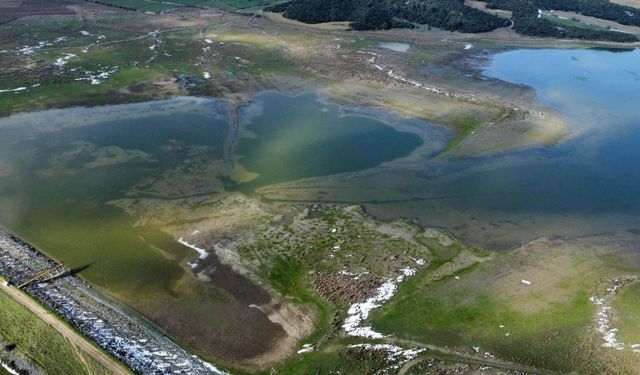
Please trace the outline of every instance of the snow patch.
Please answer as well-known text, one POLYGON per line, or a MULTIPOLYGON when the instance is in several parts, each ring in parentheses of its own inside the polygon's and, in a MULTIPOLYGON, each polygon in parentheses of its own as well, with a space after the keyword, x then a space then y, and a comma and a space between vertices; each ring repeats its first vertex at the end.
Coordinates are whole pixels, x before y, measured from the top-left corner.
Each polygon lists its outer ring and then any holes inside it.
POLYGON ((16 375, 20 375, 19 372, 16 371, 10 367, 9 366, 9 365, 4 362, 0 361, 0 364, 4 370, 6 370, 9 374, 16 375))
POLYGON ((11 89, 0 89, 0 93, 14 92, 18 92, 23 91, 27 89, 26 87, 17 87, 19 88, 11 89))
POLYGON ((199 260, 203 260, 207 258, 209 254, 205 249, 197 247, 196 245, 188 243, 182 236, 178 241, 180 243, 196 251, 199 255, 199 260))
POLYGON ((374 296, 361 303, 356 303, 351 306, 348 311, 348 315, 342 327, 349 336, 353 336, 376 339, 385 337, 381 333, 374 331, 371 326, 362 326, 362 324, 368 317, 371 311, 376 308, 381 306, 385 302, 391 299, 395 293, 399 284, 403 282, 406 278, 416 274, 416 270, 411 268, 404 268, 399 270, 401 274, 394 279, 389 279, 378 288, 374 296))
POLYGON ((357 344, 349 346, 349 348, 362 348, 366 350, 382 350, 386 352, 387 356, 387 360, 397 364, 393 368, 397 368, 401 365, 414 359, 421 353, 425 351, 425 349, 404 349, 398 346, 389 344, 372 344, 367 343, 363 344, 357 344))
POLYGON ((61 67, 67 64, 69 60, 77 56, 77 55, 69 53, 67 53, 62 57, 58 58, 54 64, 55 65, 59 67, 61 67))
POLYGON ((315 349, 313 345, 309 344, 304 344, 302 348, 296 352, 299 354, 307 353, 309 352, 313 352, 315 349))

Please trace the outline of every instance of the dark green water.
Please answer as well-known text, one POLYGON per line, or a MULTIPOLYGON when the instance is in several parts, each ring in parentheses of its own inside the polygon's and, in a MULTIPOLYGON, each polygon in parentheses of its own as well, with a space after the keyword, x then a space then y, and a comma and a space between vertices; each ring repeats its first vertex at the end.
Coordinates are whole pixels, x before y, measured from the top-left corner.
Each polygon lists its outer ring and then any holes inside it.
MULTIPOLYGON (((256 179, 239 188, 245 189, 309 177, 330 175, 361 170, 376 166, 384 162, 408 155, 424 142, 417 134, 397 131, 389 125, 370 117, 372 113, 362 113, 319 102, 314 94, 306 94, 293 97, 272 92, 266 92, 255 95, 253 104, 240 113, 244 121, 241 125, 245 131, 245 136, 241 138, 237 148, 240 163, 250 171, 258 174, 256 179)), ((408 120, 394 120, 408 122, 408 120)))
POLYGON ((135 183, 157 176, 165 171, 183 167, 186 162, 196 157, 201 164, 222 158, 228 118, 221 105, 208 101, 177 99, 175 101, 88 109, 79 108, 22 115, 0 120, 0 158, 4 172, 0 178, 0 221, 4 227, 24 237, 70 267, 91 266, 82 273, 89 279, 119 294, 134 296, 140 292, 167 290, 183 271, 175 262, 162 257, 155 247, 180 258, 188 254, 187 250, 154 226, 133 226, 135 219, 106 202, 125 197, 135 183))
MULTIPOLYGON (((178 261, 195 254, 153 225, 135 225, 137 218, 108 203, 122 198, 176 198, 218 193, 222 187, 218 180, 225 174, 225 148, 229 127, 229 114, 222 102, 195 98, 178 98, 167 101, 96 108, 75 108, 19 115, 0 120, 0 225, 31 242, 70 267, 90 266, 82 273, 86 278, 129 300, 152 293, 171 293, 172 286, 184 272, 178 261)), ((254 103, 239 114, 246 134, 251 131, 256 138, 242 138, 238 147, 240 163, 259 178, 236 187, 248 190, 266 184, 364 169, 407 155, 422 144, 422 137, 411 133, 396 131, 393 127, 372 118, 369 112, 346 109, 322 103, 316 95, 308 94, 293 97, 274 92, 256 94, 254 103)), ((407 120, 393 119, 397 122, 419 126, 407 120)))

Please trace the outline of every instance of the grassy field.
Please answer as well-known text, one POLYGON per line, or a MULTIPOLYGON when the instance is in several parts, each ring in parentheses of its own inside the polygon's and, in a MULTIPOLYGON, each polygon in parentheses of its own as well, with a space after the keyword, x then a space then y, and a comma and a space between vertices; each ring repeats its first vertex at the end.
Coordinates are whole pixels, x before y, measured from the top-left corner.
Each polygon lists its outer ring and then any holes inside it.
POLYGON ((582 22, 576 20, 561 18, 557 16, 545 14, 543 17, 548 20, 561 26, 574 27, 585 29, 605 31, 607 30, 606 28, 582 22))
MULTIPOLYGON (((25 357, 32 363, 40 368, 45 369, 48 374, 56 375, 71 374, 105 374, 109 373, 102 365, 76 348, 51 327, 42 321, 24 307, 0 291, 0 337, 7 343, 15 345, 15 350, 25 357)), ((0 367, 0 375, 4 371, 0 367)))
POLYGON ((616 312, 616 325, 619 331, 620 340, 627 343, 634 344, 640 344, 640 331, 638 331, 638 327, 640 327, 640 283, 637 282, 623 288, 614 301, 613 306, 616 312))
POLYGON ((166 10, 175 8, 181 5, 176 5, 158 2, 149 1, 143 0, 97 0, 96 2, 103 4, 122 8, 142 11, 157 12, 161 12, 166 10))
MULTIPOLYGON (((433 277, 451 262, 461 264, 460 253, 453 257, 439 249, 434 256, 436 260, 451 259, 443 263, 437 261, 418 277, 410 279, 401 286, 396 297, 374 315, 374 326, 383 332, 393 333, 402 338, 443 346, 458 347, 465 352, 479 346, 480 353, 486 352, 514 362, 565 373, 575 371, 582 373, 596 373, 616 370, 625 374, 629 369, 628 352, 618 354, 611 350, 596 354, 599 340, 593 336, 594 305, 589 301, 591 290, 601 275, 620 272, 611 262, 604 268, 596 253, 579 251, 581 244, 553 250, 541 244, 528 246, 505 254, 496 254, 486 260, 471 264, 443 277, 433 277), (531 285, 523 285, 521 279, 533 280, 531 285), (594 358, 599 358, 598 366, 594 366, 594 358)), ((639 290, 636 283, 621 293, 616 310, 624 317, 617 323, 625 339, 638 338, 636 333, 638 311, 637 294, 639 290)), ((615 259, 615 255, 609 254, 610 259, 615 259)))
POLYGON ((192 6, 221 9, 229 11, 233 11, 245 9, 262 8, 278 2, 277 0, 178 0, 164 1, 142 0, 95 0, 96 2, 107 5, 133 10, 158 13, 164 11, 185 6, 192 6))

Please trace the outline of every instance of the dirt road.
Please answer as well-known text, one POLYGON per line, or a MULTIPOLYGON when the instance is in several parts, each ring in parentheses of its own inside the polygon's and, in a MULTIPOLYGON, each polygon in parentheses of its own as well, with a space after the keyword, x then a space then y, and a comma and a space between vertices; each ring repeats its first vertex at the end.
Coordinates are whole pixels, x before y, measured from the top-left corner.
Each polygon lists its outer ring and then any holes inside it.
POLYGON ((37 302, 15 287, 7 285, 1 278, 0 290, 28 309, 43 321, 51 326, 74 345, 98 361, 110 371, 114 374, 121 375, 130 375, 131 372, 118 362, 112 358, 60 320, 59 318, 48 311, 37 302))

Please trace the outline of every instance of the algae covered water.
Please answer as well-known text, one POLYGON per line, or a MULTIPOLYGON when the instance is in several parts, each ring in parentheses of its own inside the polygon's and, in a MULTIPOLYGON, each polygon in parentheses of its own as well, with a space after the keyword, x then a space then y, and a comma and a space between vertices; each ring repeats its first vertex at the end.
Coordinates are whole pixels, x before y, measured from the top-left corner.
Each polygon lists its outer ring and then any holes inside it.
MULTIPOLYGON (((275 92, 256 93, 252 104, 240 112, 241 135, 236 155, 228 155, 231 122, 227 108, 222 101, 194 98, 179 98, 157 102, 89 108, 73 108, 16 115, 0 120, 0 224, 72 267, 87 267, 82 275, 127 300, 136 300, 141 293, 173 293, 172 288, 185 272, 179 264, 182 259, 194 256, 192 250, 178 243, 156 223, 143 223, 123 210, 119 200, 138 199, 160 207, 164 201, 215 195, 223 191, 229 175, 229 157, 251 178, 231 185, 249 192, 256 187, 272 183, 366 169, 409 154, 423 143, 422 138, 410 132, 397 130, 371 113, 324 103, 314 93, 291 96, 275 92)), ((394 118, 392 122, 421 126, 419 122, 394 118)))

